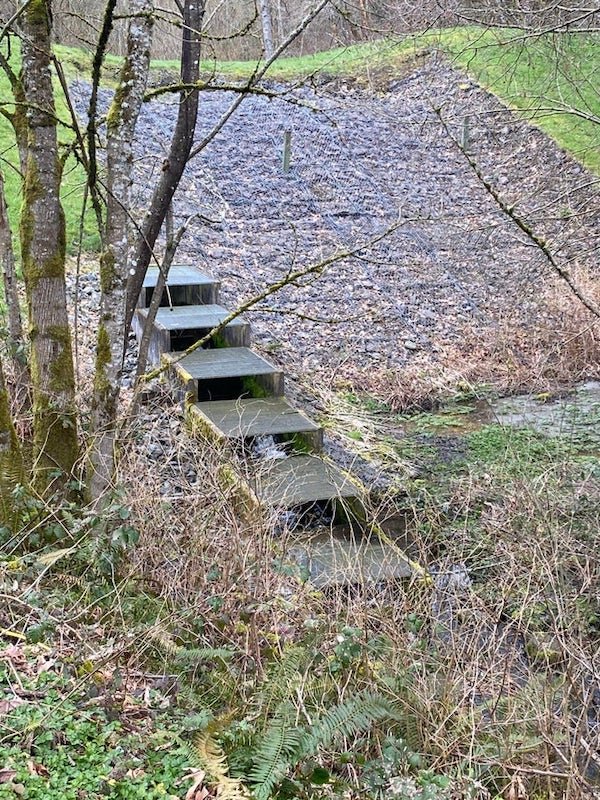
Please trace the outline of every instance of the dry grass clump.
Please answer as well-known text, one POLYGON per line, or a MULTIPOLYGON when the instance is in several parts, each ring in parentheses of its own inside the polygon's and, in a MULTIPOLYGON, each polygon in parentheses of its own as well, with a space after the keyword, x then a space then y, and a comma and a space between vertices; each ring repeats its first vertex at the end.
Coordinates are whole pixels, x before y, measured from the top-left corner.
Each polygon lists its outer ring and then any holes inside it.
MULTIPOLYGON (((523 327, 522 316, 509 311, 492 325, 477 327, 475 323, 463 327, 458 342, 436 342, 439 352, 434 363, 429 357, 416 355, 403 369, 378 371, 357 369, 348 378, 354 391, 365 392, 377 396, 397 411, 434 408, 445 400, 483 385, 493 388, 498 394, 514 394, 524 392, 554 392, 584 379, 597 377, 600 371, 600 321, 560 285, 546 289, 544 316, 536 316, 527 327, 523 327)), ((600 306, 600 290, 598 282, 580 275, 578 283, 584 293, 600 306)))

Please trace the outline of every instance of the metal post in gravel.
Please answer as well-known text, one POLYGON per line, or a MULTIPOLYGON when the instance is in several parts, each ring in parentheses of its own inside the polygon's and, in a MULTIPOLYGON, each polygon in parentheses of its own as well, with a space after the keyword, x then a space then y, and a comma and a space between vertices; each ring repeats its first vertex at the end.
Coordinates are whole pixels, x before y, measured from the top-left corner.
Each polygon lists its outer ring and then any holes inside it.
POLYGON ((291 144, 292 134, 291 129, 286 129, 284 132, 283 144, 282 163, 283 172, 286 174, 289 173, 290 168, 291 152, 291 144))
POLYGON ((468 115, 463 118, 463 127, 461 141, 461 145, 464 152, 468 154, 470 151, 470 118, 468 115))

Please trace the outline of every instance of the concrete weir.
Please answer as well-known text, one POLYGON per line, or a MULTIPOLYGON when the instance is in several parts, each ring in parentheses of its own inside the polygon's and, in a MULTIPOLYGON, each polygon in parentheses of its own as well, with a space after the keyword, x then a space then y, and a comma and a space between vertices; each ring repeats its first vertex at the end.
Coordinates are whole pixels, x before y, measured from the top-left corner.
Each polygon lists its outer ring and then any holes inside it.
MULTIPOLYGON (((204 337, 230 313, 217 303, 219 283, 193 267, 176 265, 169 271, 168 282, 152 329, 149 356, 152 363, 167 362, 169 377, 184 397, 188 422, 193 433, 228 443, 247 455, 247 477, 235 476, 245 507, 270 509, 275 518, 294 520, 295 543, 288 556, 307 570, 307 579, 319 587, 349 583, 372 583, 410 576, 421 571, 376 525, 368 522, 365 507, 367 490, 356 478, 342 470, 323 454, 323 429, 284 399, 284 372, 250 349, 250 325, 241 318, 235 318, 204 346, 182 356, 183 352, 204 337), (267 442, 268 457, 254 458, 258 444, 267 442)), ((155 268, 147 273, 133 324, 139 342, 147 319, 148 307, 160 274, 155 268)))

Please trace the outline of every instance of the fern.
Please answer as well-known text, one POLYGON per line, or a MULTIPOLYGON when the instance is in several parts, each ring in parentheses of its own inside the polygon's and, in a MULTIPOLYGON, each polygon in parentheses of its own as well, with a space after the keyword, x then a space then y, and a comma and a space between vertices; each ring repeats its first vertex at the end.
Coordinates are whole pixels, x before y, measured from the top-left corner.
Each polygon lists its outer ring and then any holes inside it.
POLYGON ((208 784, 216 790, 218 800, 249 800, 249 792, 240 780, 229 776, 227 758, 221 746, 212 735, 210 731, 206 730, 198 734, 194 739, 192 757, 198 766, 206 772, 208 784))
POLYGON ((349 738, 368 731, 373 725, 386 719, 400 720, 398 713, 391 703, 380 695, 365 692, 352 697, 344 702, 327 711, 313 726, 311 731, 306 738, 302 758, 313 755, 321 748, 327 748, 335 741, 345 738, 349 738))
POLYGON ((328 747, 334 741, 366 732, 375 724, 385 719, 397 719, 398 715, 393 706, 384 698, 375 694, 365 693, 357 695, 327 711, 312 727, 310 732, 294 723, 291 718, 290 707, 286 705, 279 708, 275 717, 261 736, 253 756, 254 765, 248 775, 248 781, 252 786, 255 800, 268 800, 275 788, 287 774, 305 759, 316 754, 319 749, 328 747))
POLYGON ((176 661, 186 665, 195 664, 205 661, 213 661, 218 660, 223 662, 231 659, 235 654, 234 650, 227 648, 194 648, 178 647, 174 655, 176 661))
POLYGON ((290 768, 297 764, 299 754, 302 750, 306 734, 302 729, 289 724, 283 715, 273 720, 263 733, 254 756, 254 766, 247 777, 252 786, 255 800, 268 800, 274 789, 285 776, 290 768))
POLYGON ((255 699, 258 713, 266 720, 268 720, 274 708, 285 700, 289 698, 298 682, 300 675, 305 669, 309 656, 305 647, 289 647, 283 653, 280 659, 267 673, 262 691, 257 694, 255 699))
POLYGON ((156 645, 175 661, 187 665, 191 665, 199 663, 203 661, 213 661, 218 660, 223 662, 229 660, 235 655, 235 651, 229 648, 189 648, 179 645, 173 638, 170 633, 159 625, 155 625, 147 631, 149 637, 153 642, 156 645))

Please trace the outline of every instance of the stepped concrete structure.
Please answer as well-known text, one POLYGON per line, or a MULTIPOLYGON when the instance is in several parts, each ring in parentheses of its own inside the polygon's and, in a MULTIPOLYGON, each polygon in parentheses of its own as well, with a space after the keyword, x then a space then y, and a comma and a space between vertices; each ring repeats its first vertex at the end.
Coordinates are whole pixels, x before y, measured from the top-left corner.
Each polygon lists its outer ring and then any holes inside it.
MULTIPOLYGON (((294 542, 288 555, 306 571, 308 579, 317 587, 360 582, 375 582, 408 577, 422 570, 376 525, 369 522, 365 507, 367 490, 355 477, 342 470, 323 454, 323 429, 284 398, 284 372, 250 349, 250 325, 238 316, 213 333, 231 314, 218 303, 219 282, 190 266, 172 266, 151 333, 150 360, 155 364, 165 361, 169 377, 185 401, 186 414, 192 432, 229 444, 247 456, 246 476, 235 474, 246 512, 254 508, 270 509, 274 516, 294 521, 294 542), (202 346, 186 353, 195 343, 206 339, 202 346), (255 456, 266 441, 262 458, 255 456)), ((135 335, 141 340, 153 291, 159 279, 158 269, 151 269, 146 275, 134 323, 135 335)))
MULTIPOLYGON (((193 267, 183 266, 172 266, 168 275, 168 283, 161 299, 161 306, 179 306, 209 304, 217 304, 220 286, 219 282, 201 273, 193 267)), ((146 274, 137 307, 144 308, 149 306, 153 292, 159 278, 159 268, 150 266, 146 274)))

